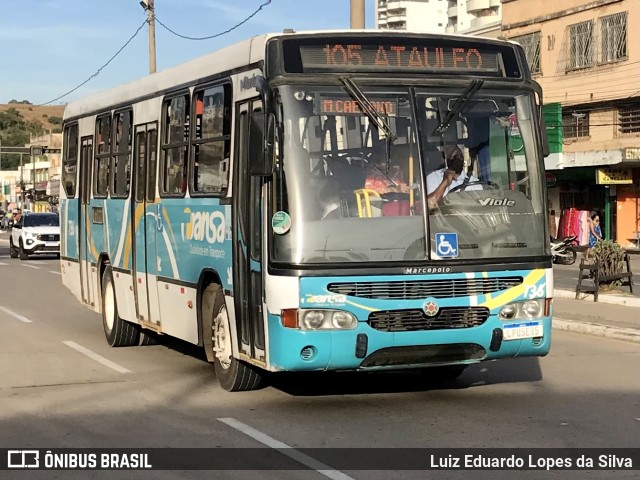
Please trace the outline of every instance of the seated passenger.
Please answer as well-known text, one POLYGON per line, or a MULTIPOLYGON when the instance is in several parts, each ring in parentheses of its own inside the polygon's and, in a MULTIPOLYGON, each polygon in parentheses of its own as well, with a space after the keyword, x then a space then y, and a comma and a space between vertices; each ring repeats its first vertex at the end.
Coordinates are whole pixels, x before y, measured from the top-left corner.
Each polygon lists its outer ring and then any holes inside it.
POLYGON ((380 194, 391 193, 408 193, 409 188, 406 182, 401 168, 397 165, 392 165, 387 174, 387 166, 385 160, 379 160, 369 167, 367 176, 364 187, 366 189, 373 190, 380 194))
MULTIPOLYGON (((457 146, 449 146, 446 150, 446 163, 444 167, 429 174, 426 179, 428 207, 435 208, 444 196, 448 194, 450 190, 461 185, 478 181, 477 177, 471 176, 468 177, 464 171, 464 157, 461 149, 457 146)), ((461 189, 468 190, 482 189, 482 185, 473 185, 461 189)))

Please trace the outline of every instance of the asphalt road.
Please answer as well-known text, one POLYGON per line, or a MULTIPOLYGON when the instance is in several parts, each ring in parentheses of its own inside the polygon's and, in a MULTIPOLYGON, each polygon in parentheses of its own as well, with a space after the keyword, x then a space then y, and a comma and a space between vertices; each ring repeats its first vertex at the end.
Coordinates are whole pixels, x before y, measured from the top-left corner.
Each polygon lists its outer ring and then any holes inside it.
MULTIPOLYGON (((282 375, 272 378, 272 385, 256 392, 228 393, 219 388, 212 368, 198 349, 178 341, 166 340, 161 345, 112 349, 105 342, 100 316, 83 306, 61 285, 57 259, 36 259, 24 262, 8 258, 7 248, 0 249, 0 448, 219 447, 267 448, 284 444, 292 448, 521 447, 640 447, 640 348, 638 344, 555 331, 551 355, 541 359, 512 359, 471 367, 455 382, 436 386, 417 374, 338 374, 282 375), (84 353, 99 354, 102 363, 84 353)), ((235 471, 72 472, 66 471, 0 472, 0 478, 119 479, 247 478, 252 479, 327 479, 317 471, 235 471)), ((347 470, 331 474, 340 479, 442 479, 465 478, 509 479, 566 478, 570 479, 637 478, 637 471, 492 472, 347 470)))

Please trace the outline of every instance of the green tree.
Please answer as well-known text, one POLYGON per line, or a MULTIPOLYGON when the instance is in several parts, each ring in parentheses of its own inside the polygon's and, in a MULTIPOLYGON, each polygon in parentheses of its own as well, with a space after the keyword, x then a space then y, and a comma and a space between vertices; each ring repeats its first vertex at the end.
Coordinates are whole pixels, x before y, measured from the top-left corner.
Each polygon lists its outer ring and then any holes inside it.
POLYGON ((24 124, 24 120, 20 113, 14 108, 10 108, 0 113, 0 131, 19 125, 24 124))

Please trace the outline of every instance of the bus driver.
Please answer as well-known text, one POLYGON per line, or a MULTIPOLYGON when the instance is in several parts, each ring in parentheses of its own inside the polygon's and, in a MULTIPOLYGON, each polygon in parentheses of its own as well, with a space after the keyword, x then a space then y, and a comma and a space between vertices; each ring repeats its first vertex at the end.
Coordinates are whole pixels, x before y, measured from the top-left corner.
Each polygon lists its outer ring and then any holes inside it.
MULTIPOLYGON (((474 176, 467 176, 464 170, 464 157, 461 150, 458 146, 455 145, 446 147, 446 162, 444 167, 428 174, 426 178, 427 196, 427 200, 429 208, 435 208, 444 196, 448 194, 450 190, 458 186, 468 183, 476 182, 479 180, 474 176)), ((482 186, 477 184, 468 186, 468 190, 482 189, 482 186)))

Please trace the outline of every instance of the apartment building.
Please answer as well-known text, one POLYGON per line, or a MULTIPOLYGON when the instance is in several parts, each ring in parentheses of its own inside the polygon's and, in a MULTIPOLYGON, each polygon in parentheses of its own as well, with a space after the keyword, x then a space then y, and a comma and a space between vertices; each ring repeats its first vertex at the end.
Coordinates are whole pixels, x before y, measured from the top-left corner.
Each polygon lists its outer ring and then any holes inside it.
POLYGON ((447 0, 376 0, 375 8, 376 28, 382 29, 399 30, 407 30, 433 33, 444 32, 448 22, 447 9, 447 0))
POLYGON ((637 245, 640 211, 640 32, 640 2, 636 0, 564 0, 560 2, 525 0, 502 0, 502 35, 522 44, 526 52, 529 66, 535 78, 543 87, 545 104, 559 102, 562 106, 563 151, 551 164, 547 163, 548 175, 551 179, 549 193, 552 209, 559 213, 571 208, 579 210, 597 210, 604 218, 605 235, 625 246, 637 245))
POLYGON ((429 33, 458 33, 496 37, 501 34, 500 26, 501 20, 501 0, 376 0, 376 28, 407 30, 429 33))

